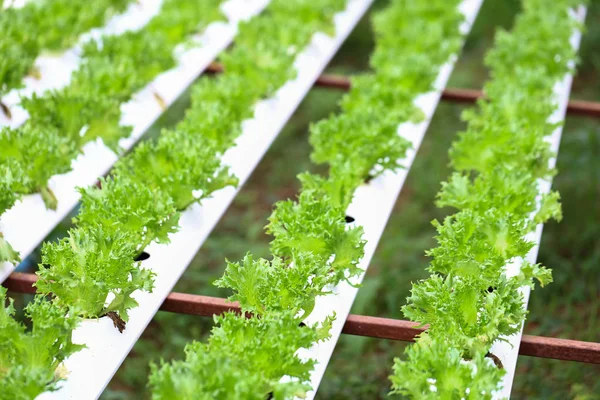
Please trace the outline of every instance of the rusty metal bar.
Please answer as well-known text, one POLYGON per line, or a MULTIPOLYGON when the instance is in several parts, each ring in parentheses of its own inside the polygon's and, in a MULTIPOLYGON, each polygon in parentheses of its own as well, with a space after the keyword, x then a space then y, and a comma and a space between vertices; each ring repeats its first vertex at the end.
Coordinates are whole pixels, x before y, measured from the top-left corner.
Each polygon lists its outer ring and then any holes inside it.
POLYGON ((35 293, 36 289, 33 285, 38 279, 37 275, 28 273, 24 273, 14 272, 4 281, 2 285, 6 287, 10 291, 22 293, 28 293, 32 294, 35 293))
POLYGON ((596 117, 600 117, 600 103, 587 101, 573 100, 568 103, 567 108, 567 113, 574 115, 596 117))
MULTIPOLYGON (((483 92, 475 89, 447 88, 442 93, 442 99, 448 101, 460 103, 473 103, 483 96, 483 92)), ((567 109, 567 113, 573 115, 595 117, 600 117, 600 103, 577 100, 573 100, 568 103, 567 109)), ((350 79, 344 76, 339 75, 323 74, 315 81, 315 86, 343 90, 349 90, 351 85, 350 79)), ((206 70, 207 73, 216 74, 223 72, 223 65, 216 63, 212 63, 206 70)))
MULTIPOLYGON (((596 364, 600 364, 600 343, 586 342, 573 340, 527 335, 523 335, 519 353, 520 355, 596 364)), ((349 315, 342 332, 346 334, 401 341, 411 341, 424 330, 414 322, 369 316, 349 315)), ((203 316, 208 317, 230 311, 240 312, 238 302, 229 302, 225 299, 198 295, 179 293, 174 292, 167 297, 160 309, 166 311, 183 314, 203 316)), ((35 289, 32 285, 37 279, 36 274, 14 273, 2 284, 11 291, 25 293, 35 293, 35 289)))

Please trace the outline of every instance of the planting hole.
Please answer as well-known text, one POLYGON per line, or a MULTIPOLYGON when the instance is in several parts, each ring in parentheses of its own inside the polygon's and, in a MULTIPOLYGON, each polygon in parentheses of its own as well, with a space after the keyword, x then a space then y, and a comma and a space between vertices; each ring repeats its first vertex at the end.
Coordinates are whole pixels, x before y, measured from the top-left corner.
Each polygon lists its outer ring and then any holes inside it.
POLYGON ((11 120, 12 118, 12 114, 9 107, 0 101, 0 108, 6 117, 7 119, 11 120))
POLYGON ((345 222, 347 223, 351 223, 355 221, 355 218, 354 218, 350 216, 345 216, 345 222))
POLYGON ((134 261, 142 261, 146 260, 150 258, 150 254, 144 251, 145 252, 143 252, 134 258, 134 261))
POLYGON ((307 325, 303 322, 300 322, 299 325, 300 327, 304 327, 307 325))

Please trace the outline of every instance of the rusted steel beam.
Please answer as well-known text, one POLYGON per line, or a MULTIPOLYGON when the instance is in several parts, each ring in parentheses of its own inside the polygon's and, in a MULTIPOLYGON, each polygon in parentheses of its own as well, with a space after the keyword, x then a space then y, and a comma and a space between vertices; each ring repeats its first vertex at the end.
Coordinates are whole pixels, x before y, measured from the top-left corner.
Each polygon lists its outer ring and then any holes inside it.
POLYGON ((600 343, 588 342, 574 340, 527 335, 523 335, 521 342, 519 354, 535 357, 549 358, 561 360, 582 362, 596 364, 600 364, 600 343))
POLYGON ((367 316, 356 315, 350 314, 347 319, 343 331, 344 333, 359 336, 363 336, 374 337, 382 339, 405 341, 414 341, 415 337, 423 332, 426 328, 419 328, 417 323, 410 321, 367 316))
MULTIPOLYGON (((461 103, 473 103, 483 96, 483 92, 475 89, 447 88, 442 93, 443 100, 461 103)), ((594 117, 600 117, 600 103, 586 101, 575 100, 568 102, 567 113, 574 115, 594 117)), ((350 78, 344 76, 338 75, 323 74, 315 81, 315 86, 343 90, 349 90, 351 86, 350 78)), ((216 63, 212 63, 206 70, 207 73, 216 74, 223 72, 223 65, 216 63)))
MULTIPOLYGON (((600 343, 586 342, 573 340, 524 335, 521 344, 519 354, 529 356, 544 358, 600 364, 600 343)), ((346 321, 342 333, 384 339, 404 341, 411 341, 424 330, 414 322, 369 316, 350 315, 346 321)), ((177 313, 210 317, 216 314, 221 314, 228 311, 241 312, 238 302, 229 302, 225 299, 205 296, 181 293, 171 293, 161 306, 161 310, 177 313)), ((37 279, 36 274, 14 273, 2 284, 11 291, 26 293, 34 293, 35 289, 32 285, 37 279)))
POLYGON ((28 273, 24 273, 14 272, 1 284, 5 287, 10 291, 21 293, 35 293, 35 287, 32 286, 38 279, 37 275, 28 273))
POLYGON ((567 113, 574 115, 594 117, 600 117, 600 103, 587 101, 573 100, 568 103, 567 108, 567 113))
POLYGON ((215 315, 222 314, 229 311, 240 313, 240 308, 238 302, 229 302, 225 299, 205 296, 181 293, 173 292, 167 296, 160 309, 166 311, 183 314, 205 316, 209 317, 215 315))

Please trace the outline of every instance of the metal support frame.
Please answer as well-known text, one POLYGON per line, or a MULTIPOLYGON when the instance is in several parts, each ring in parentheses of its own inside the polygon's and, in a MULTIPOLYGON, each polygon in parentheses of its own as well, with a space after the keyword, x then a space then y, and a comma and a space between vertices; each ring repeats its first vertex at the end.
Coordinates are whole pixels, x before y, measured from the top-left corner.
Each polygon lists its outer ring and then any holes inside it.
MULTIPOLYGON (((456 103, 460 103, 471 104, 484 97, 484 93, 480 90, 474 89, 459 88, 447 87, 442 91, 441 100, 456 103)), ((600 118, 600 103, 596 102, 580 100, 570 100, 567 105, 567 114, 569 115, 596 118, 600 118)), ((350 89, 351 85, 350 79, 346 76, 333 74, 322 74, 315 82, 315 87, 319 87, 346 91, 350 89)), ((216 74, 224 72, 221 64, 217 63, 212 63, 206 68, 206 73, 216 74)))
MULTIPOLYGON (((600 343, 530 335, 522 335, 519 351, 519 355, 596 364, 600 364, 600 343)), ((345 322, 342 333, 351 335, 410 342, 414 340, 415 336, 422 332, 425 328, 417 328, 418 324, 414 322, 380 317, 349 314, 345 322)), ((229 311, 241 312, 238 302, 230 302, 222 298, 183 293, 171 292, 166 298, 160 307, 161 311, 190 315, 209 317, 222 314, 229 311)), ((36 274, 22 273, 14 273, 2 284, 10 291, 22 293, 35 293, 35 289, 32 285, 37 279, 36 274)))

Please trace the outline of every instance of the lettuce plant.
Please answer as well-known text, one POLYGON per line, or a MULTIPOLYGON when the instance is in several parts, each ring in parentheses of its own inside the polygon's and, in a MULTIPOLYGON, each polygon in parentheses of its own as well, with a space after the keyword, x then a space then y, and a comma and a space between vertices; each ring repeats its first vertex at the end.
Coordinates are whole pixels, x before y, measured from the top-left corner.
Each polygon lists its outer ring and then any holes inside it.
POLYGON ((60 363, 70 355, 83 347, 73 343, 71 338, 73 329, 77 326, 79 320, 77 316, 73 314, 66 315, 66 310, 55 301, 50 301, 38 294, 25 309, 25 315, 31 323, 31 329, 14 319, 15 310, 12 299, 6 298, 6 289, 0 286, 0 400, 30 400, 47 390, 54 390, 58 381, 64 377, 60 369, 60 363))
POLYGON ((550 179, 557 172, 548 165, 554 155, 546 139, 560 124, 547 122, 556 109, 553 88, 570 70, 576 55, 569 39, 578 25, 570 14, 571 8, 584 2, 570 0, 523 0, 523 11, 518 17, 512 33, 499 31, 493 48, 485 59, 493 77, 484 87, 488 99, 479 101, 477 109, 465 112, 463 118, 468 124, 450 150, 451 163, 455 170, 438 194, 437 206, 451 206, 459 211, 442 222, 432 222, 438 231, 437 246, 426 253, 433 258, 428 268, 431 278, 415 282, 403 311, 407 318, 428 326, 427 332, 419 337, 416 344, 406 349, 406 360, 395 359, 392 392, 417 399, 492 398, 492 393, 499 388, 504 371, 498 358, 489 352, 492 344, 520 331, 527 314, 519 288, 527 285, 533 289, 535 280, 543 286, 553 281, 550 269, 523 260, 535 244, 527 237, 539 223, 561 218, 560 197, 555 191, 539 196, 539 179, 550 179), (505 266, 517 260, 522 262, 520 274, 508 277, 505 266))
POLYGON ((75 44, 78 36, 95 27, 102 26, 110 16, 123 11, 135 0, 98 0, 91 2, 84 0, 43 0, 27 3, 21 8, 10 7, 1 11, 0 16, 0 30, 3 34, 0 38, 0 52, 3 56, 0 62, 0 98, 11 90, 21 87, 23 78, 30 73, 35 75, 34 62, 38 55, 44 50, 56 51, 65 49, 75 44))

